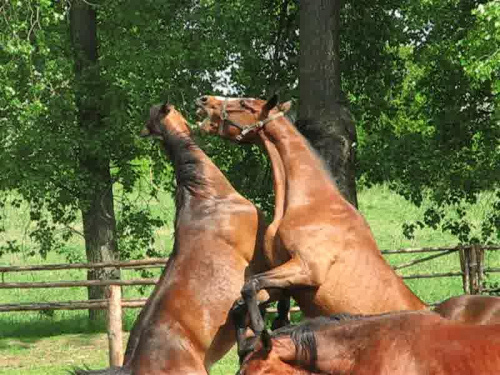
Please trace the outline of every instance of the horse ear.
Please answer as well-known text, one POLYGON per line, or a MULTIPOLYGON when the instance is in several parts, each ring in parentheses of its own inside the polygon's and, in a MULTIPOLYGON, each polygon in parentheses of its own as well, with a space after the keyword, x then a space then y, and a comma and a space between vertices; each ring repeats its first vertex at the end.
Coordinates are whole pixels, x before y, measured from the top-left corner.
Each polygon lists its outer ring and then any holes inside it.
POLYGON ((292 105, 292 101, 291 100, 286 102, 278 104, 278 108, 281 112, 286 113, 291 109, 292 105))
POLYGON ((263 348, 266 353, 266 355, 270 353, 272 349, 272 340, 270 335, 266 329, 264 329, 261 334, 260 337, 263 347, 263 348))
POLYGON ((265 104, 262 110, 264 116, 267 117, 268 113, 274 108, 277 106, 278 102, 278 95, 276 94, 274 94, 265 104))
POLYGON ((162 114, 166 115, 170 112, 173 107, 171 104, 169 104, 168 100, 161 106, 160 111, 162 114))

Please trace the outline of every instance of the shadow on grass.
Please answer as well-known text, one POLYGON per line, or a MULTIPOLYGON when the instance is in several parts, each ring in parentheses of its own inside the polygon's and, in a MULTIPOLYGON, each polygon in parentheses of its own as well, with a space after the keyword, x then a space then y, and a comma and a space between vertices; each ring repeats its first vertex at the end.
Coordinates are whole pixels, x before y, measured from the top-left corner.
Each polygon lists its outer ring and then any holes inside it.
MULTIPOLYGON (((21 312, 0 314, 0 332, 2 338, 7 338, 16 339, 20 342, 31 343, 41 338, 66 334, 76 334, 101 333, 106 332, 106 322, 105 318, 94 321, 90 321, 86 311, 80 311, 71 313, 57 312, 52 316, 48 317, 37 313, 28 313, 21 312)), ((136 313, 129 313, 128 311, 124 314, 123 321, 124 330, 129 330, 132 326, 136 317, 136 313)), ((0 341, 0 348, 1 350, 2 341, 0 341)))

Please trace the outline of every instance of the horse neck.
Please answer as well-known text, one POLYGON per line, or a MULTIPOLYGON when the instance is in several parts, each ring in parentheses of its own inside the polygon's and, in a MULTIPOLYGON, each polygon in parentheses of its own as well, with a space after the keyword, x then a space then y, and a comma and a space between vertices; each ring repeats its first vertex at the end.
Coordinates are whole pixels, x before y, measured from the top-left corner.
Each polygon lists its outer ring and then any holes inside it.
MULTIPOLYGON (((329 325, 312 329, 299 334, 299 338, 292 338, 293 334, 279 335, 273 339, 273 350, 275 355, 282 361, 289 363, 295 363, 299 364, 300 368, 306 368, 313 369, 314 373, 329 373, 333 368, 335 374, 342 375, 347 375, 352 374, 352 370, 356 362, 356 355, 372 337, 359 334, 365 332, 356 326, 339 324, 329 324, 329 325)), ((376 334, 376 331, 369 334, 376 334)))
POLYGON ((236 192, 232 186, 223 174, 205 153, 196 144, 192 143, 189 147, 189 156, 176 159, 174 155, 174 166, 177 185, 177 189, 182 193, 187 192, 191 198, 200 198, 204 200, 215 198, 219 199, 228 197, 236 192), (193 174, 193 168, 197 171, 193 174))
POLYGON ((321 363, 321 359, 325 359, 331 362, 339 375, 350 375, 356 363, 359 352, 365 348, 373 345, 373 342, 378 342, 379 331, 372 328, 372 326, 364 324, 349 323, 349 324, 332 325, 330 329, 317 330, 315 333, 318 346, 318 350, 317 357, 319 366, 321 363))
POLYGON ((329 193, 329 199, 345 201, 332 179, 331 175, 325 168, 321 159, 311 147, 306 139, 287 118, 281 117, 267 124, 263 132, 274 145, 281 159, 283 167, 283 173, 286 178, 286 192, 285 203, 287 207, 294 202, 295 198, 302 204, 302 199, 306 196, 310 198, 325 196, 326 189, 329 193), (308 184, 303 182, 308 180, 308 184))
POLYGON ((273 221, 269 226, 273 226, 280 223, 284 213, 285 197, 285 172, 283 162, 279 153, 276 147, 269 139, 264 132, 260 132, 259 134, 263 145, 267 152, 270 160, 273 174, 273 184, 275 195, 274 216, 273 221))

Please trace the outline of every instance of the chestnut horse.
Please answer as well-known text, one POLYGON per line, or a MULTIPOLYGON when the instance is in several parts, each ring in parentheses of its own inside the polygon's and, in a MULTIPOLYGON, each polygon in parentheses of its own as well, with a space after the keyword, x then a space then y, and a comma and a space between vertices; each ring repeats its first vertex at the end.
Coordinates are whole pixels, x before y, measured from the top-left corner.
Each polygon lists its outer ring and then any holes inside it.
POLYGON ((243 375, 259 375, 270 374, 293 375, 320 374, 351 375, 486 375, 500 373, 500 325, 472 325, 446 319, 435 313, 429 312, 397 312, 375 316, 352 316, 346 315, 317 318, 297 326, 291 326, 275 331, 269 336, 265 330, 254 350, 244 360, 239 373, 243 375))
POLYGON ((160 280, 141 313, 131 333, 127 347, 124 367, 92 372, 77 370, 75 374, 127 374, 142 375, 177 374, 206 375, 212 365, 221 358, 235 343, 234 324, 228 316, 232 304, 238 297, 246 277, 266 269, 261 252, 264 224, 262 215, 253 204, 239 194, 221 172, 191 138, 191 132, 185 119, 173 106, 166 104, 151 107, 149 120, 140 135, 159 138, 174 166, 176 181, 175 203, 176 207, 174 248, 160 280))
MULTIPOLYGON (((276 95, 268 101, 245 98, 226 98, 214 96, 203 96, 197 100, 200 114, 208 116, 201 125, 203 131, 237 142, 261 144, 267 152, 272 165, 276 198, 274 220, 265 233, 264 252, 272 270, 251 276, 246 282, 242 290, 242 296, 249 312, 252 328, 257 334, 263 330, 264 324, 257 307, 256 293, 263 289, 274 288, 288 289, 307 317, 343 312, 373 314, 402 310, 424 310, 429 308, 406 285, 383 258, 368 224, 360 213, 341 194, 321 159, 284 113, 290 108, 290 103, 278 104, 276 95)), ((458 316, 473 323, 481 323, 497 319, 495 315, 480 313, 486 309, 490 311, 500 311, 500 299, 492 297, 479 301, 469 296, 464 296, 441 306, 440 313, 444 316, 458 316), (455 309, 476 309, 474 314, 454 314, 455 309)), ((237 305, 235 311, 236 315, 246 312, 237 305)), ((241 345, 244 341, 241 334, 237 342, 241 345)), ((244 332, 240 325, 237 332, 244 332)))

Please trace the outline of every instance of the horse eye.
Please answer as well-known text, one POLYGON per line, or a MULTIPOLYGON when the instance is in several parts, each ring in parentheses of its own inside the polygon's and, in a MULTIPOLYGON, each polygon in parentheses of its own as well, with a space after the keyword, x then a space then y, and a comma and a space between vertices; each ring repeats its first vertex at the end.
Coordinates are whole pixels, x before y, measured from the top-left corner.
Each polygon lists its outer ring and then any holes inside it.
POLYGON ((240 103, 241 107, 246 108, 247 107, 245 102, 242 98, 242 100, 240 100, 240 103))

